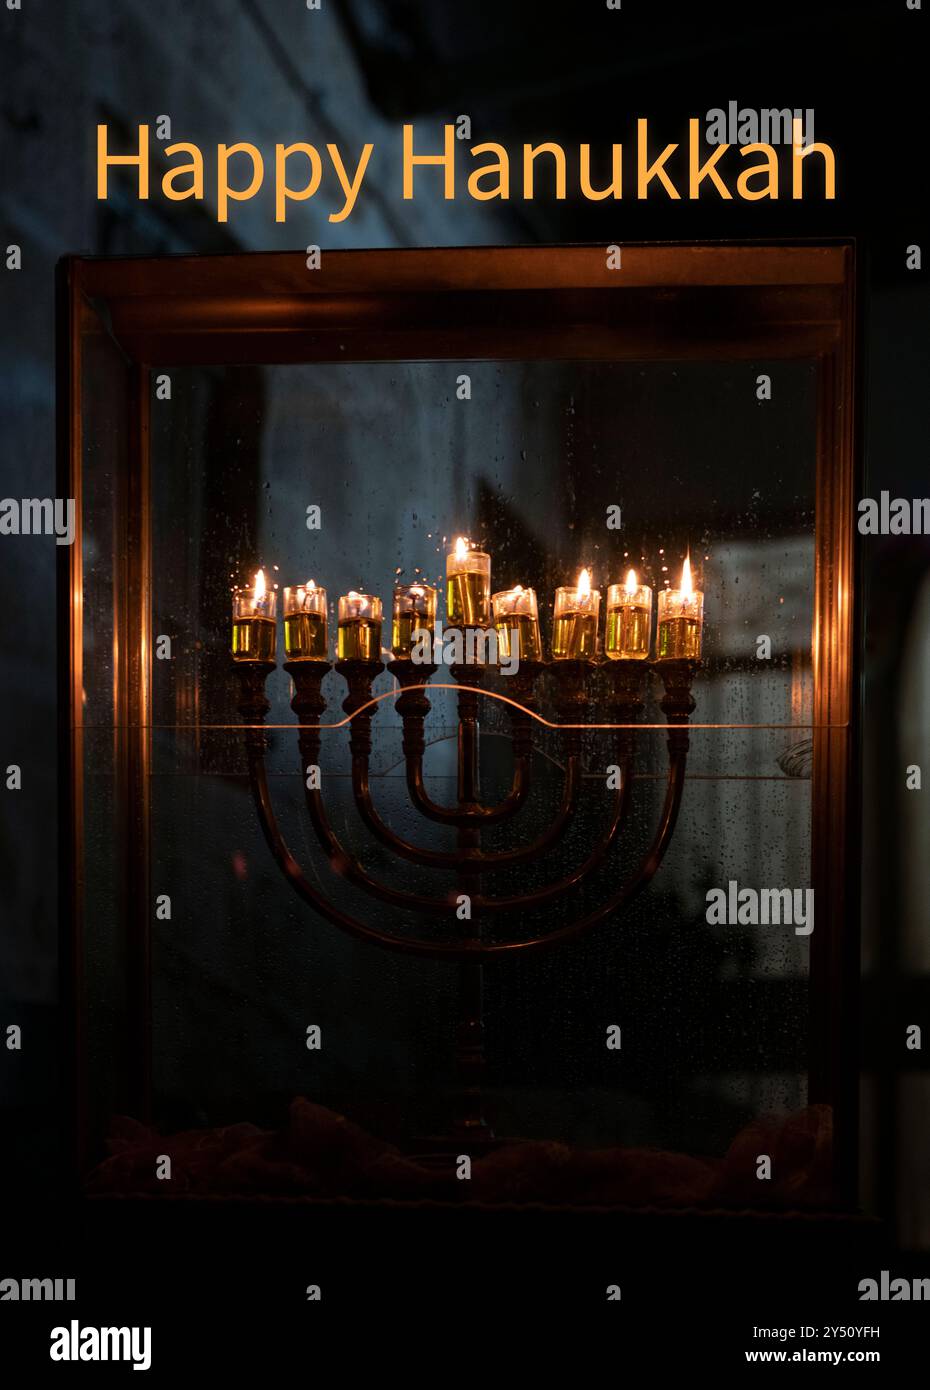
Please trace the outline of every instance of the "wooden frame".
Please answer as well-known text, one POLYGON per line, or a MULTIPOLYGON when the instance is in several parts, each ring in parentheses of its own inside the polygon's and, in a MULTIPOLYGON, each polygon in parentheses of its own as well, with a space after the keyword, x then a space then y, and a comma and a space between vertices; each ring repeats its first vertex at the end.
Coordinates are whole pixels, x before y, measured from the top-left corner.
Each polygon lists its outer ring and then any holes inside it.
POLYGON ((321 270, 308 270, 303 253, 116 260, 68 259, 61 263, 59 287, 59 495, 76 498, 78 521, 75 545, 60 552, 61 796, 60 878, 62 998, 68 1002, 64 1037, 77 1171, 87 1161, 83 975, 82 554, 83 442, 82 393, 84 351, 92 335, 108 334, 128 361, 130 435, 118 505, 126 538, 124 587, 113 631, 142 634, 139 642, 120 641, 116 672, 119 823, 122 833, 129 998, 127 1103, 144 1119, 150 1102, 149 807, 150 594, 148 380, 150 366, 411 359, 570 358, 581 360, 813 358, 818 374, 812 864, 818 924, 811 941, 811 1098, 834 1105, 838 1191, 851 1207, 856 1201, 857 1093, 855 1014, 858 979, 855 528, 856 440, 854 251, 850 243, 624 245, 621 270, 607 269, 605 247, 497 248, 325 252, 321 270))

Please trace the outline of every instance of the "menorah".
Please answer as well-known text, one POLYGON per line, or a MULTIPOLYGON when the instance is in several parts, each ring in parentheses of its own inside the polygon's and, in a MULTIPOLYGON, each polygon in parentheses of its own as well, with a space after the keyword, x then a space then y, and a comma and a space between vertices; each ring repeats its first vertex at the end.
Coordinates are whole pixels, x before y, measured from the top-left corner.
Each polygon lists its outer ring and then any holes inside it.
POLYGON ((440 849, 415 844, 395 833, 380 816, 370 789, 372 724, 382 698, 372 696, 372 682, 386 667, 380 660, 338 659, 334 668, 344 680, 352 790, 359 817, 373 838, 402 860, 455 874, 455 891, 431 897, 376 880, 333 831, 318 780, 303 774, 319 765, 325 701, 321 684, 332 664, 324 660, 285 661, 284 668, 293 680, 301 770, 310 822, 333 872, 391 908, 457 920, 456 905, 468 901, 463 934, 453 941, 398 933, 347 913, 309 880, 285 842, 272 804, 265 764, 267 699, 264 684, 274 661, 234 661, 240 684, 238 709, 244 723, 250 785, 264 837, 287 883, 314 911, 353 937, 396 952, 456 962, 462 975, 454 1057, 459 1085, 450 1138, 473 1147, 492 1144, 495 1138, 483 1115, 481 1084, 485 1061, 482 1009, 483 969, 488 961, 548 949, 582 935, 629 906, 658 871, 674 832, 684 787, 694 675, 701 662, 692 659, 523 661, 508 679, 509 695, 488 690, 488 667, 475 665, 449 667, 457 692, 457 792, 454 806, 442 806, 429 795, 424 769, 430 684, 438 666, 399 658, 386 665, 397 685, 390 695, 402 722, 406 786, 412 804, 427 821, 456 829, 456 848, 440 849), (549 931, 506 940, 487 940, 480 924, 501 914, 524 916, 553 905, 582 885, 615 853, 630 812, 636 724, 642 719, 650 670, 658 673, 663 687, 659 704, 666 718, 667 768, 665 796, 654 837, 638 863, 596 907, 549 931), (583 773, 583 739, 588 729, 613 736, 613 795, 601 831, 584 859, 558 878, 525 894, 495 895, 485 891, 485 880, 504 869, 540 860, 564 837, 577 812, 583 773), (535 725, 555 727, 563 747, 564 775, 559 806, 546 827, 527 844, 492 852, 482 847, 482 831, 512 820, 528 801, 535 725), (509 713, 514 761, 510 791, 495 805, 484 805, 480 792, 479 705, 482 698, 501 699, 509 713), (603 723, 583 722, 597 677, 603 682, 603 723), (544 676, 551 684, 556 722, 540 716, 538 689, 544 676))

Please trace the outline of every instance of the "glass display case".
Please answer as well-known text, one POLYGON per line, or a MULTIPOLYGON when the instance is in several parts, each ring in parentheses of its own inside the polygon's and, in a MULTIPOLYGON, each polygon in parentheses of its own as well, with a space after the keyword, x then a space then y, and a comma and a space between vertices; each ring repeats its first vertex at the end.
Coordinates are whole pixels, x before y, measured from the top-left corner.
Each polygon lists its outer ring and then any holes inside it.
POLYGON ((617 270, 603 247, 331 252, 312 270, 300 254, 64 262, 60 287, 60 494, 77 500, 78 540, 62 557, 62 968, 71 1009, 67 1053, 76 1169, 87 1191, 373 1200, 796 1211, 852 1209, 856 1186, 856 1073, 851 1064, 857 981, 854 557, 855 438, 853 249, 847 245, 625 245, 617 270))

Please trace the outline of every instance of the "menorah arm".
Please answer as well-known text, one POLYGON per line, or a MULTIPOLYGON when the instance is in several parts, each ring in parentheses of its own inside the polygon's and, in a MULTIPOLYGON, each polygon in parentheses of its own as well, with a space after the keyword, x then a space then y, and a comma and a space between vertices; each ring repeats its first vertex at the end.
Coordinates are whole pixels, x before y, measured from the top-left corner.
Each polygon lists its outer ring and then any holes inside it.
MULTIPOLYGON (((454 807, 443 806, 433 800, 426 789, 423 766, 425 748, 424 721, 431 707, 424 693, 427 681, 436 668, 418 667, 410 661, 394 661, 389 668, 403 689, 395 705, 402 718, 404 731, 403 744, 408 792, 414 806, 428 820, 459 828, 479 828, 499 823, 512 817, 525 803, 530 786, 531 742, 528 732, 531 721, 523 708, 513 707, 515 753, 511 790, 501 802, 491 808, 481 803, 475 787, 468 786, 460 803, 454 807)), ((476 740, 478 702, 484 677, 480 666, 454 666, 450 670, 458 685, 460 765, 462 761, 462 745, 476 740)), ((522 690, 532 691, 532 685, 541 669, 541 663, 525 663, 522 690)))
POLYGON ((529 758, 521 755, 515 758, 511 790, 503 800, 491 808, 476 802, 466 807, 445 807, 433 801, 426 790, 421 755, 409 755, 405 757, 407 787, 414 806, 424 817, 435 822, 456 827, 481 827, 499 823, 515 814, 525 802, 529 789, 529 758))
MULTIPOLYGON (((271 663, 237 663, 241 684, 239 709, 245 723, 250 783, 264 837, 287 882, 320 915, 350 935, 401 954, 473 962, 545 949, 580 935, 626 905, 650 882, 661 864, 675 828, 683 792, 688 741, 687 720, 694 704, 690 691, 694 663, 664 663, 661 671, 666 697, 660 702, 671 724, 668 735, 669 767, 665 799, 659 828, 636 873, 599 908, 555 931, 514 942, 485 942, 478 935, 445 943, 414 936, 398 937, 367 925, 334 905, 307 880, 283 839, 274 814, 264 762, 266 736, 261 727, 269 706, 263 688, 271 663)), ((532 895, 486 902, 477 896, 472 900, 486 912, 535 906, 566 890, 592 870, 592 856, 599 860, 607 852, 625 816, 629 800, 630 768, 629 738, 621 739, 621 777, 611 827, 585 865, 567 878, 532 895)), ((351 866, 362 886, 405 907, 447 913, 450 904, 389 891, 372 882, 344 850, 328 826, 319 793, 314 793, 315 801, 310 801, 312 818, 335 867, 342 873, 351 866)), ((325 667, 323 663, 294 708, 309 727, 301 728, 302 752, 313 764, 320 735, 313 722, 318 715, 319 679, 325 667)), ((360 744, 367 743, 367 729, 358 728, 360 744)))
POLYGON ((318 840, 334 872, 381 901, 405 911, 414 911, 447 917, 456 909, 455 895, 452 891, 444 898, 429 897, 396 888, 372 878, 355 856, 346 849, 330 825, 320 790, 304 789, 309 816, 318 840))
MULTIPOLYGON (((601 866, 627 818, 630 804, 633 740, 625 729, 618 738, 619 778, 610 822, 587 857, 573 871, 533 892, 491 899, 476 892, 470 895, 473 908, 486 915, 550 904, 570 891, 601 866)), ((341 842, 330 826, 320 789, 306 783, 306 801, 313 828, 334 872, 383 902, 404 910, 445 916, 457 902, 454 892, 444 899, 412 893, 375 880, 341 842)), ((363 707, 370 688, 371 670, 343 665, 343 671, 350 680, 350 694, 343 707, 355 716, 350 737, 354 796, 367 824, 380 829, 381 835, 394 850, 397 837, 380 820, 371 802, 368 781, 371 715, 363 707)), ((581 757, 581 731, 575 726, 564 730, 567 755, 567 800, 574 804, 581 757)), ((644 669, 626 673, 615 695, 619 708, 632 718, 638 710, 644 669)), ((460 845, 456 853, 430 852, 433 867, 482 868, 482 850, 460 845)), ((562 698, 566 710, 584 699, 588 672, 584 663, 566 669, 567 683, 563 683, 562 698)), ((526 709, 516 705, 514 737, 521 757, 530 757, 530 720, 526 709)), ((402 714, 421 714, 425 701, 422 685, 414 686, 409 672, 405 672, 402 714)), ((299 735, 303 763, 315 760, 319 732, 304 727, 299 735)), ((476 722, 478 691, 460 691, 460 713, 468 725, 476 722)), ((510 852, 509 863, 520 862, 526 850, 510 852)), ((417 848, 401 841, 405 849, 419 856, 417 848)), ((494 866, 500 866, 501 855, 496 861, 486 856, 494 866)), ((532 677, 529 690, 520 692, 532 697, 532 677)))
MULTIPOLYGON (((631 878, 598 908, 565 927, 545 935, 514 943, 503 943, 504 950, 537 950, 578 937, 603 921, 616 911, 629 905, 652 880, 662 863, 676 825, 683 794, 689 741, 688 720, 695 707, 691 686, 700 663, 689 660, 672 660, 656 663, 665 690, 659 703, 669 722, 667 735, 668 769, 665 798, 658 828, 651 845, 631 878)), ((615 681, 615 707, 627 720, 638 706, 642 678, 635 663, 616 663, 609 673, 615 681)), ((621 747, 629 747, 628 735, 621 747)), ((570 684, 576 685, 574 678, 570 677, 570 684)), ((578 699, 577 692, 569 698, 578 699)))
POLYGON ((488 959, 512 955, 522 951, 537 951, 577 937, 632 900, 651 880, 661 863, 675 826, 684 785, 685 758, 682 753, 671 757, 665 803, 659 828, 651 846, 635 875, 599 909, 574 922, 546 934, 515 942, 487 942, 473 936, 453 943, 415 937, 397 937, 370 926, 338 908, 309 882, 291 853, 278 827, 271 800, 264 762, 264 747, 250 737, 248 753, 250 782, 261 828, 272 855, 292 889, 322 917, 352 936, 401 954, 463 961, 488 959))
POLYGON ((373 804, 371 793, 367 758, 353 758, 352 767, 353 790, 360 817, 375 837, 399 856, 427 867, 459 869, 464 862, 478 866, 483 871, 516 866, 536 859, 554 845, 564 834, 571 822, 577 802, 580 783, 580 758, 571 754, 567 760, 560 805, 551 823, 533 842, 520 848, 504 851, 486 851, 479 849, 458 849, 446 851, 432 851, 413 844, 399 836, 384 823, 373 804))
MULTIPOLYGON (((456 908, 457 889, 446 898, 433 898, 395 888, 372 878, 355 857, 347 851, 330 825, 320 791, 305 787, 308 812, 319 841, 334 871, 373 896, 400 909, 445 915, 456 908)), ((531 894, 497 898, 490 898, 477 894, 470 895, 473 908, 492 915, 519 907, 536 907, 552 901, 566 893, 597 868, 607 855, 628 813, 630 789, 630 764, 627 759, 622 766, 610 823, 587 858, 570 873, 531 894)), ((464 860, 469 852, 464 850, 454 866, 461 868, 464 860)))
MULTIPOLYGON (((298 896, 323 918, 353 937, 398 953, 426 958, 473 959, 481 943, 475 940, 446 943, 415 937, 398 937, 364 923, 339 908, 309 882, 287 845, 278 825, 271 798, 265 765, 266 735, 262 727, 270 705, 263 689, 267 675, 275 668, 273 663, 249 661, 235 663, 240 685, 238 708, 244 722, 250 787, 264 838, 284 878, 298 896)), ((308 727, 301 730, 301 752, 310 764, 316 763, 320 736, 317 722, 325 704, 320 692, 320 683, 330 665, 325 662, 288 663, 285 667, 300 686, 294 702, 295 710, 308 727)))
POLYGON ((398 953, 429 958, 472 959, 480 942, 445 943, 414 937, 397 937, 366 924, 340 909, 310 883, 290 851, 279 829, 272 805, 264 762, 264 746, 249 739, 248 755, 250 784, 264 838, 285 879, 300 898, 322 917, 353 937, 398 953))
POLYGON ((685 751, 670 750, 666 793, 660 824, 652 843, 634 875, 599 908, 564 927, 540 936, 509 943, 491 943, 485 949, 492 955, 514 954, 523 951, 537 951, 578 937, 603 921, 613 913, 629 905, 651 881, 661 864, 673 834, 679 811, 684 787, 686 759, 685 751))
POLYGON ((533 908, 551 903, 575 887, 597 869, 606 858, 628 816, 632 784, 632 765, 629 756, 621 760, 619 780, 615 793, 610 822, 585 860, 563 877, 532 892, 494 898, 477 895, 473 898, 473 904, 480 912, 502 912, 516 909, 533 908))

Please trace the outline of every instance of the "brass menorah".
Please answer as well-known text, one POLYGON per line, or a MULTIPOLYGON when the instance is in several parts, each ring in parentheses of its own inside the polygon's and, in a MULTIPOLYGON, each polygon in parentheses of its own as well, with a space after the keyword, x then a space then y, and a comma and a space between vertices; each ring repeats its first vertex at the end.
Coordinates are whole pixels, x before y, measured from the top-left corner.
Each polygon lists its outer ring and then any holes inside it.
MULTIPOLYGON (((392 908, 457 921, 456 905, 468 901, 461 934, 451 941, 403 934, 351 915, 310 882, 284 840, 272 804, 265 764, 267 733, 263 727, 270 706, 263 687, 274 661, 234 661, 240 687, 238 709, 244 722, 250 784, 264 837, 287 883, 314 911, 355 938, 404 954, 457 962, 461 973, 460 1009, 455 1052, 460 1086, 450 1139, 476 1147, 495 1142, 482 1113, 481 1080, 484 1068, 482 972, 488 961, 544 950, 581 936, 629 906, 656 875, 671 840, 681 805, 689 740, 688 721, 695 707, 691 686, 700 662, 692 659, 523 661, 508 681, 508 696, 490 691, 486 666, 449 667, 457 692, 457 793, 455 806, 439 805, 429 794, 424 769, 430 682, 438 667, 398 658, 386 665, 398 684, 390 696, 402 721, 406 784, 411 803, 426 821, 456 829, 454 849, 425 848, 399 836, 382 820, 373 800, 370 782, 373 719, 383 698, 372 697, 372 682, 386 667, 381 661, 350 659, 334 663, 349 689, 345 699, 353 797, 360 818, 372 838, 402 860, 455 874, 456 889, 447 895, 428 896, 376 880, 333 831, 317 778, 303 776, 309 818, 332 872, 392 908), (636 726, 642 719, 650 670, 661 678, 668 762, 664 801, 653 839, 637 863, 596 907, 553 929, 506 940, 487 940, 480 925, 501 913, 520 920, 554 904, 588 881, 615 854, 630 812, 636 726), (614 781, 609 812, 586 857, 557 879, 525 893, 495 896, 485 891, 485 880, 504 869, 539 861, 564 837, 578 810, 583 772, 583 741, 586 731, 600 731, 613 738, 614 781), (529 796, 535 728, 543 723, 557 730, 564 754, 564 778, 558 807, 545 829, 526 844, 502 851, 482 848, 482 832, 512 820, 529 796), (512 786, 496 805, 484 805, 480 795, 479 706, 482 698, 503 700, 509 713, 513 752, 512 786), (555 722, 538 715, 538 689, 544 676, 551 683, 555 722), (601 707, 606 723, 585 722, 596 678, 606 691, 601 707)), ((298 660, 283 663, 293 682, 301 771, 318 767, 326 700, 320 687, 332 664, 324 660, 298 660)))

